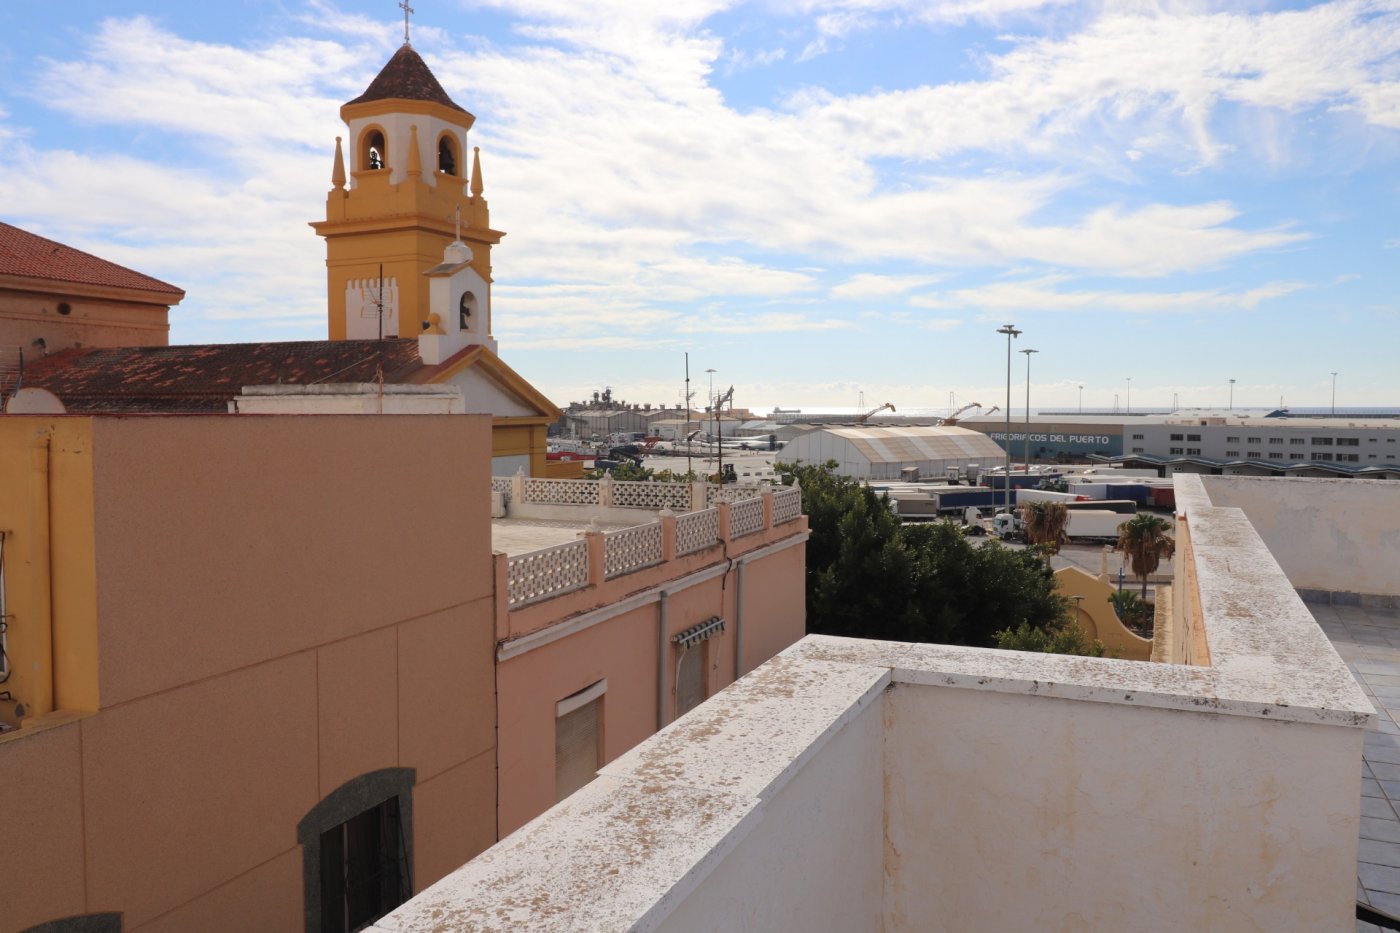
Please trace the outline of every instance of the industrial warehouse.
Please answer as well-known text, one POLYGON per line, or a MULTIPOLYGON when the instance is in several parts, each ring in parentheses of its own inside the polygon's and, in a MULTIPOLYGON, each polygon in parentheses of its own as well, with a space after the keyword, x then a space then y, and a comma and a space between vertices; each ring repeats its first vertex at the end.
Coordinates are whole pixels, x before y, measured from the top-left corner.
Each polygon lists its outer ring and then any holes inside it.
POLYGON ((1002 450, 988 435, 962 427, 939 425, 881 427, 869 426, 833 426, 821 425, 797 436, 783 447, 782 459, 787 462, 822 463, 832 460, 838 463, 837 472, 857 478, 880 480, 888 479, 974 475, 1001 462, 1005 458, 1002 450))

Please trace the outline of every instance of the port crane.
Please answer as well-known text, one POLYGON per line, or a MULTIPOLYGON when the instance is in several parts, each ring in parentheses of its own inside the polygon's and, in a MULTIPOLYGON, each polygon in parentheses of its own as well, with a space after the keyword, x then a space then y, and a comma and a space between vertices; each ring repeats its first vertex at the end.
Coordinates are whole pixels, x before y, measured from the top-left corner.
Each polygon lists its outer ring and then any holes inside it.
MULTIPOLYGON (((971 409, 982 407, 980 403, 973 402, 963 406, 945 418, 941 419, 938 423, 941 425, 957 425, 959 416, 971 409)), ((989 415, 999 410, 999 407, 994 406, 984 414, 989 415)))
POLYGON ((893 412, 897 411, 892 403, 886 403, 874 409, 858 416, 855 420, 855 424, 864 424, 873 416, 878 413, 887 409, 893 412))

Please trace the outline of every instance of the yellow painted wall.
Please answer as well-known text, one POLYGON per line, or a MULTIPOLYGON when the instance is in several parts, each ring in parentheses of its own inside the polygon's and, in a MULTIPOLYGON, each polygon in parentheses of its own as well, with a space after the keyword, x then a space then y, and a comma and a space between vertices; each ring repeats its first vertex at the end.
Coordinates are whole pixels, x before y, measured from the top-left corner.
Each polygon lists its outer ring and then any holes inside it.
POLYGON ((530 475, 534 477, 549 476, 546 456, 547 448, 547 425, 542 417, 537 424, 521 424, 518 419, 507 419, 506 424, 498 420, 493 424, 492 437, 492 457, 529 455, 530 459, 530 475))
MULTIPOLYGON (((6 532, 4 566, 8 622, 7 649, 13 674, 0 688, 25 707, 27 722, 59 709, 89 711, 97 709, 97 655, 93 545, 91 419, 36 416, 7 416, 0 420, 0 530, 6 532)), ((16 708, 8 703, 0 707, 0 718, 14 724, 16 708)))
POLYGON ((334 189, 328 193, 326 221, 311 224, 327 241, 328 339, 346 339, 345 288, 348 280, 377 279, 381 262, 385 279, 396 278, 400 291, 399 337, 417 337, 429 312, 428 283, 423 273, 442 262, 445 248, 455 237, 455 211, 460 207, 463 239, 473 252, 472 268, 491 284, 491 248, 504 234, 489 228, 489 210, 484 198, 465 194, 465 181, 439 175, 435 186, 412 176, 397 184, 390 183, 388 171, 357 172, 353 189, 334 189))
MULTIPOLYGON (((1068 567, 1054 573, 1057 593, 1067 598, 1077 596, 1084 597, 1079 603, 1076 621, 1087 637, 1100 640, 1104 644, 1107 655, 1129 660, 1149 660, 1153 641, 1141 637, 1128 630, 1118 619, 1109 597, 1116 591, 1112 585, 1078 568, 1068 567)), ((1073 614, 1075 601, 1071 599, 1071 611, 1073 614)))

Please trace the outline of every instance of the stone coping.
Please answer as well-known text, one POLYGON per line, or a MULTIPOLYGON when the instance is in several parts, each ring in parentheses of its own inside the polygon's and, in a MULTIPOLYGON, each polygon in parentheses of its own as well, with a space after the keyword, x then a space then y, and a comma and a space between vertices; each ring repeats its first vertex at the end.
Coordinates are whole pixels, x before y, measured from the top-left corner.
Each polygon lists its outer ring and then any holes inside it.
POLYGON ((380 933, 434 930, 531 931, 651 930, 655 928, 722 862, 761 819, 762 802, 791 780, 849 721, 878 698, 891 681, 888 668, 778 656, 602 769, 597 779, 370 927, 380 933))

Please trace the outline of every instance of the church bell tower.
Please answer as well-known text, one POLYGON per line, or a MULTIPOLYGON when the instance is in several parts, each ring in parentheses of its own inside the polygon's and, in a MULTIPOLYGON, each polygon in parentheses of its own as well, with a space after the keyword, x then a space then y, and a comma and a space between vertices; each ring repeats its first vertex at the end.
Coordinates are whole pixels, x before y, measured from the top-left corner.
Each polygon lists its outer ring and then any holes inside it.
POLYGON ((486 283, 485 318, 479 325, 490 335, 491 248, 505 234, 490 227, 478 150, 468 150, 468 135, 475 117, 451 99, 407 39, 361 95, 342 106, 340 114, 348 129, 347 137, 337 139, 325 220, 310 224, 327 243, 329 339, 417 338, 429 325, 430 282, 426 273, 443 263, 444 251, 458 236, 469 248, 471 269, 486 283), (473 153, 468 175, 467 153, 473 153))

